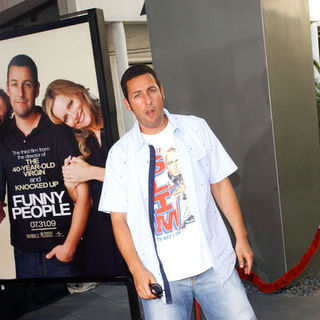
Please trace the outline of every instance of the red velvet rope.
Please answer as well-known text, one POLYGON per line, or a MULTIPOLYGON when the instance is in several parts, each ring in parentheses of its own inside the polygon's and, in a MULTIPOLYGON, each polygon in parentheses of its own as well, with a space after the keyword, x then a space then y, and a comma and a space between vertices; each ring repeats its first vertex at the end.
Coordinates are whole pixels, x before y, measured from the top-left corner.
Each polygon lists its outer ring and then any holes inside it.
POLYGON ((278 279, 270 283, 263 282, 258 274, 252 273, 249 275, 244 274, 243 269, 237 267, 237 270, 241 279, 249 281, 255 284, 261 292, 271 293, 278 289, 282 288, 288 284, 294 279, 298 277, 302 272, 311 259, 314 254, 318 248, 320 243, 320 227, 319 227, 311 244, 298 263, 282 276, 278 279))
MULTIPOLYGON (((252 273, 249 275, 244 274, 243 269, 237 268, 238 273, 241 279, 249 281, 255 284, 261 292, 271 293, 278 289, 282 288, 288 284, 294 279, 298 277, 302 272, 311 259, 314 254, 318 248, 320 243, 320 225, 310 246, 304 254, 298 264, 293 267, 280 278, 270 283, 263 282, 258 274, 252 273)), ((200 319, 200 314, 198 301, 194 300, 195 308, 195 319, 198 320, 200 319)))
POLYGON ((194 306, 195 318, 196 320, 200 320, 200 308, 199 304, 196 300, 195 298, 194 301, 194 306))

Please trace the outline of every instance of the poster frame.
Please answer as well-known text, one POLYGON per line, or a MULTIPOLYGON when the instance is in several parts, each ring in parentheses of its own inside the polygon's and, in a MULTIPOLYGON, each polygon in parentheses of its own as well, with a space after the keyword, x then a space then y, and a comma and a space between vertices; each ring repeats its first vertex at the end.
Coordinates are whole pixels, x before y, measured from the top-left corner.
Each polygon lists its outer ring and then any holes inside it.
MULTIPOLYGON (((95 67, 96 77, 103 117, 106 141, 107 145, 111 145, 119 139, 116 110, 116 106, 109 59, 107 42, 106 27, 102 9, 91 9, 61 16, 58 19, 44 23, 40 22, 28 25, 16 27, 12 27, 0 30, 0 41, 38 33, 75 25, 88 22, 89 26, 95 67)), ((47 278, 25 279, 0 279, 0 284, 5 286, 20 285, 25 285, 37 283, 78 282, 111 282, 124 284, 127 288, 131 319, 141 319, 140 310, 137 296, 131 276, 129 274, 125 276, 114 276, 98 278, 93 277, 87 278, 82 277, 78 278, 47 278)))

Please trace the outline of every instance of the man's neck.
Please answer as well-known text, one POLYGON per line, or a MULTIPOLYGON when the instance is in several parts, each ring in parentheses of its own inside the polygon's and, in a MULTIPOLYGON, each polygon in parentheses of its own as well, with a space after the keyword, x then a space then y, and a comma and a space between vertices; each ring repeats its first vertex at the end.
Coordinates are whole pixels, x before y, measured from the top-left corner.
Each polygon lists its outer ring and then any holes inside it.
POLYGON ((161 132, 166 128, 169 121, 166 115, 164 114, 161 122, 157 127, 151 128, 144 128, 139 124, 140 131, 142 134, 151 135, 157 134, 161 132))
POLYGON ((32 131, 33 129, 37 127, 41 117, 41 114, 35 110, 35 111, 28 115, 29 116, 23 117, 15 116, 15 118, 16 124, 19 129, 25 136, 29 135, 32 131))

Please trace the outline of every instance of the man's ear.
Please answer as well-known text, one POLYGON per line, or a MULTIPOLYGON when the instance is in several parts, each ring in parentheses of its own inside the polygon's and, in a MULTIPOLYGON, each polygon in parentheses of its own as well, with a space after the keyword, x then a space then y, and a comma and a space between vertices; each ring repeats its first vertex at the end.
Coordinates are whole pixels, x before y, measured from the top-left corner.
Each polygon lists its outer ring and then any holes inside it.
POLYGON ((36 99, 39 95, 40 87, 40 83, 38 82, 35 91, 36 89, 35 94, 36 99))
POLYGON ((128 101, 125 97, 123 99, 125 106, 128 111, 132 111, 132 109, 129 102, 128 101))
POLYGON ((164 89, 162 85, 160 88, 160 90, 162 97, 163 101, 165 98, 164 89))

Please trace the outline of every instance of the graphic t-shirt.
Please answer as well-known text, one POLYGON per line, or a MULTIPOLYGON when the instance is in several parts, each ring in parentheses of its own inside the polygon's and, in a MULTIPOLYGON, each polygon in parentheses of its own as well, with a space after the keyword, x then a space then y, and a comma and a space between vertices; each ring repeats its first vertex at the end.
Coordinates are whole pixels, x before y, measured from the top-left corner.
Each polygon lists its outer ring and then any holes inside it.
POLYGON ((200 229, 200 224, 188 206, 188 191, 183 178, 183 174, 180 170, 178 156, 174 142, 172 125, 169 123, 162 132, 152 135, 142 134, 147 143, 154 146, 156 153, 156 159, 154 189, 154 217, 155 235, 158 253, 164 267, 165 272, 169 281, 174 281, 197 275, 209 269, 212 265, 204 239, 200 229))
POLYGON ((46 252, 58 244, 63 243, 68 233, 71 223, 73 208, 73 204, 64 185, 62 173, 63 160, 70 155, 77 155, 77 148, 72 131, 64 125, 55 125, 39 110, 42 114, 38 126, 26 137, 17 127, 14 118, 10 120, 6 126, 2 128, 2 134, 0 140, 0 159, 8 184, 8 200, 11 234, 11 244, 15 247, 28 251, 46 252))

